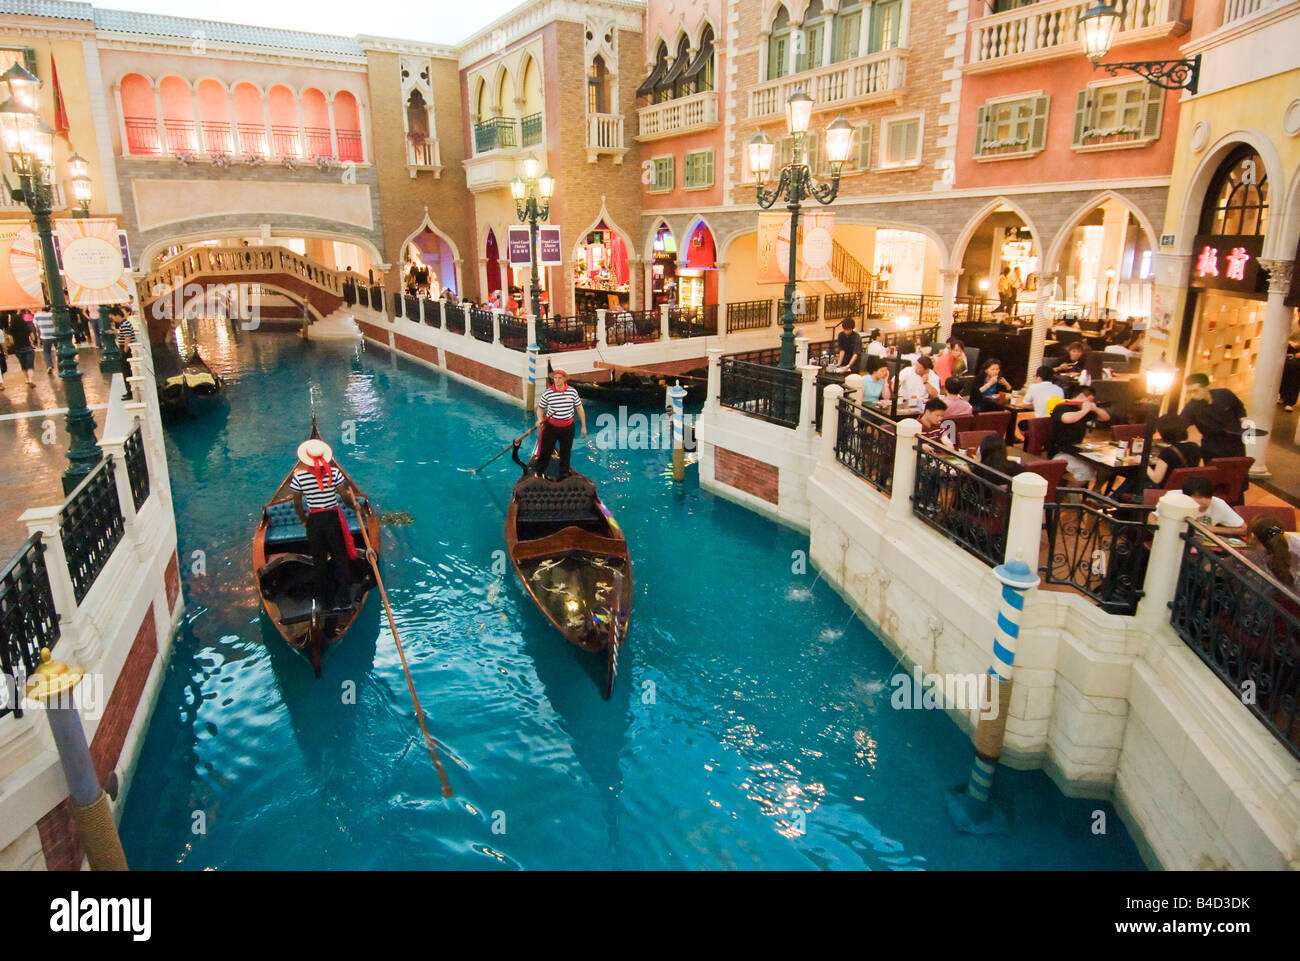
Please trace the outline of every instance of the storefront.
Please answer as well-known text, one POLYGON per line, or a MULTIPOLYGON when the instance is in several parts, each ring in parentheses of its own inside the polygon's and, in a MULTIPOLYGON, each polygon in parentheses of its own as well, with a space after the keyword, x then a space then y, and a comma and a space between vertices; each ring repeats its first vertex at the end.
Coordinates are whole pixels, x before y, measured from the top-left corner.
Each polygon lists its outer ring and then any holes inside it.
POLYGON ((656 232, 653 244, 652 275, 651 279, 652 307, 656 309, 661 305, 666 304, 672 306, 676 305, 678 297, 677 258, 677 246, 671 230, 665 225, 661 225, 656 232))
POLYGON ((625 310, 630 308, 629 266, 626 246, 619 235, 609 229, 602 219, 576 248, 573 283, 575 310, 578 314, 591 313, 598 309, 625 310))
POLYGON ((702 315, 707 312, 707 308, 717 303, 717 278, 715 245, 711 232, 702 221, 692 231, 688 240, 683 265, 678 270, 678 306, 689 315, 702 315))
POLYGON ((1215 387, 1225 387, 1242 397, 1250 396, 1264 322, 1268 289, 1267 274, 1259 265, 1269 220, 1268 178, 1263 164, 1252 148, 1243 145, 1227 157, 1211 182, 1202 207, 1199 229, 1194 241, 1188 297, 1178 362, 1190 373, 1206 373, 1215 387))

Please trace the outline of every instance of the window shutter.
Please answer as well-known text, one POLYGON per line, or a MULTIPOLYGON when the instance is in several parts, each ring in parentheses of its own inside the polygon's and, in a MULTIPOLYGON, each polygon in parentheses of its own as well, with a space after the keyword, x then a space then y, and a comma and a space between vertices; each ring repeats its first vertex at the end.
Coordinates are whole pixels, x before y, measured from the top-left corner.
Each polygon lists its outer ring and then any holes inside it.
POLYGON ((1077 146, 1083 143, 1084 135, 1088 126, 1090 105, 1089 90, 1085 88, 1077 92, 1076 99, 1072 140, 1072 144, 1077 146))
POLYGON ((700 181, 700 185, 712 185, 714 181, 714 151, 710 150, 701 154, 702 162, 702 175, 700 181))
POLYGON ((805 137, 805 159, 810 171, 815 175, 820 174, 817 135, 809 133, 805 137))
POLYGON ((987 125, 990 112, 988 105, 982 105, 978 107, 975 125, 975 135, 974 156, 978 157, 982 155, 984 146, 988 139, 987 125))
POLYGON ((867 122, 856 127, 858 153, 857 170, 868 170, 872 166, 870 161, 872 142, 872 125, 867 122))
POLYGON ((1142 132, 1141 136, 1145 139, 1158 139, 1160 135, 1165 91, 1154 84, 1146 83, 1141 126, 1142 132))
POLYGON ((1027 150, 1040 151, 1045 148, 1048 116, 1050 101, 1050 97, 1045 95, 1034 99, 1032 123, 1027 150))
POLYGON ((671 157, 665 158, 665 165, 664 188, 671 191, 675 185, 675 158, 671 157))
POLYGON ((22 52, 25 68, 34 75, 39 77, 36 50, 31 47, 24 47, 22 52))

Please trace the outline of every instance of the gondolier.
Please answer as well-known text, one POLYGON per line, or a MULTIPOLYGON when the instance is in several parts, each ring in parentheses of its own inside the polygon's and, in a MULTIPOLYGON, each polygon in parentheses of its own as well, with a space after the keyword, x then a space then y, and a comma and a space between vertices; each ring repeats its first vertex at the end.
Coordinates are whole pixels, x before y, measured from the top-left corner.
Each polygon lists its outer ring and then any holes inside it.
POLYGON ((293 471, 289 487, 293 494, 294 508, 304 525, 313 562, 316 599, 325 608, 343 608, 350 606, 350 562, 358 557, 340 502, 340 494, 359 515, 360 508, 340 469, 333 464, 333 451, 323 440, 313 438, 303 442, 297 449, 299 464, 293 471))
POLYGON ((550 373, 552 385, 542 394, 537 407, 537 425, 540 429, 535 473, 540 477, 545 477, 554 447, 558 442, 560 458, 560 479, 570 474, 570 458, 574 435, 574 420, 575 414, 581 425, 582 436, 587 437, 585 414, 581 398, 575 388, 569 386, 566 372, 557 368, 550 373))

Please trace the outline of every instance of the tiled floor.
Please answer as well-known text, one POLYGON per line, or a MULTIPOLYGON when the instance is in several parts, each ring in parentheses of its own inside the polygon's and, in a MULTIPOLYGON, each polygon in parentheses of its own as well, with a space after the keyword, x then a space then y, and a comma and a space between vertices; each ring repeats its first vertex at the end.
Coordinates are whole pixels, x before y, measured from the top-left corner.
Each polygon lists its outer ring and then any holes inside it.
MULTIPOLYGON (((58 504, 63 498, 61 475, 68 465, 66 454, 69 442, 65 414, 52 411, 65 407, 63 385, 57 374, 46 374, 42 355, 37 352, 34 388, 28 388, 15 358, 7 357, 8 373, 3 379, 4 390, 0 394, 0 568, 6 564, 28 538, 27 529, 16 520, 23 512, 32 507, 58 504)), ((110 378, 98 371, 99 352, 92 347, 78 350, 78 362, 88 403, 96 421, 96 437, 101 435, 110 378)))

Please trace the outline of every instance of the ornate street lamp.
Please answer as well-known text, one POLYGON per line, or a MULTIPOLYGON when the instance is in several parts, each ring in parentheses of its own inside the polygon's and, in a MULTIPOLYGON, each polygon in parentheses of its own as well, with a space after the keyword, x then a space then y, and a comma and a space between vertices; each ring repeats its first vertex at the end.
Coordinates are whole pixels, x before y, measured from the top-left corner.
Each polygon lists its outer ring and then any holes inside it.
POLYGON ((75 152, 68 161, 71 176, 69 181, 72 187, 73 196, 77 204, 77 208, 73 212, 73 217, 84 218, 89 217, 89 207, 92 197, 92 181, 88 173, 88 162, 75 152))
POLYGON ((1113 76, 1123 69, 1134 71, 1156 86, 1171 90, 1185 89, 1195 96, 1197 92, 1201 55, 1181 60, 1100 63, 1109 52, 1121 25, 1121 14, 1112 6, 1100 0, 1081 16, 1078 23, 1085 54, 1095 68, 1104 68, 1113 76))
POLYGON ((805 140, 813 108, 813 100, 801 89, 789 96, 786 105, 787 125, 793 140, 792 159, 780 171, 775 187, 769 191, 763 185, 771 177, 775 147, 764 133, 757 134, 748 145, 750 167, 756 178, 757 203, 764 209, 770 208, 779 200, 785 200, 791 215, 787 282, 782 306, 781 369, 795 369, 794 302, 796 287, 799 217, 802 200, 810 198, 823 205, 831 204, 837 195, 842 167, 847 160, 852 145, 853 127, 841 116, 828 126, 826 132, 826 155, 832 170, 832 179, 829 184, 816 181, 805 157, 805 140))
POLYGON ((537 239, 537 223, 548 219, 550 202, 553 195, 555 181, 548 172, 538 176, 539 165, 535 156, 530 155, 523 162, 524 177, 516 177, 511 182, 511 192, 515 203, 518 219, 529 224, 532 298, 533 316, 540 320, 540 300, 537 239))
POLYGON ((1144 435, 1144 443, 1139 472, 1140 487, 1137 500, 1141 502, 1143 493, 1149 482, 1148 471, 1154 438, 1156 420, 1159 415, 1165 397, 1175 380, 1179 369, 1167 363, 1163 353, 1160 361, 1147 365, 1144 371, 1146 391, 1148 398, 1143 402, 1147 410, 1144 435))
POLYGON ((87 406, 81 374, 78 368, 66 302, 57 263, 51 227, 53 167, 53 132, 38 116, 36 92, 41 82, 19 64, 14 64, 0 75, 0 92, 7 96, 0 106, 0 137, 18 185, 7 182, 11 196, 28 207, 34 219, 56 338, 59 375, 63 383, 67 409, 66 426, 71 440, 67 456, 70 463, 63 476, 64 491, 69 494, 101 460, 102 454, 95 441, 95 421, 87 406))

